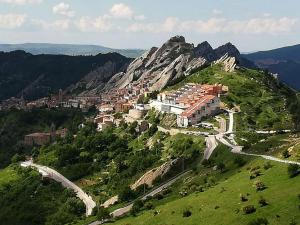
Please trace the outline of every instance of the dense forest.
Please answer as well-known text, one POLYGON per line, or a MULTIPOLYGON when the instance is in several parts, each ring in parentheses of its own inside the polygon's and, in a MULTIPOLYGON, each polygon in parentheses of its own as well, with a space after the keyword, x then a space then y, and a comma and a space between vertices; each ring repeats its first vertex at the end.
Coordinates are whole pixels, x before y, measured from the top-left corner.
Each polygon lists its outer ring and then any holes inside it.
POLYGON ((118 72, 122 71, 131 60, 130 59, 116 53, 103 54, 99 54, 95 56, 77 56, 55 55, 33 55, 20 50, 8 53, 0 52, 0 101, 12 97, 20 97, 23 90, 24 97, 27 99, 34 99, 47 96, 51 93, 57 93, 59 89, 64 89, 80 81, 85 76, 92 71, 104 65, 108 62, 114 63, 114 69, 101 78, 104 82, 109 80, 111 76, 118 72))
POLYGON ((74 109, 34 109, 31 111, 25 111, 13 110, 0 112, 0 168, 6 167, 10 163, 13 156, 17 154, 19 155, 30 154, 32 149, 28 148, 23 145, 24 135, 36 132, 40 132, 49 131, 52 124, 53 124, 58 128, 67 128, 72 133, 76 132, 80 123, 84 121, 84 116, 81 111, 74 109))

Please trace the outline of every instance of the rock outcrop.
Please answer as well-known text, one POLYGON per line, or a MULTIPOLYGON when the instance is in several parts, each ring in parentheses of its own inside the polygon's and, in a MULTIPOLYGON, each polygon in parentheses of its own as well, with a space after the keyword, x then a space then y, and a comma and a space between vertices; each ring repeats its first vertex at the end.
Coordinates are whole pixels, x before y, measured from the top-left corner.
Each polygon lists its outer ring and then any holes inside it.
POLYGON ((216 62, 224 64, 224 70, 229 71, 233 71, 235 67, 240 61, 240 52, 233 44, 228 43, 217 48, 213 49, 210 44, 206 41, 194 47, 194 45, 186 42, 184 37, 180 36, 174 36, 159 48, 154 47, 140 57, 135 59, 127 68, 126 72, 116 74, 108 81, 103 90, 108 91, 115 88, 124 88, 130 84, 136 82, 140 82, 147 83, 150 91, 160 90, 169 85, 175 83, 179 80, 207 66, 211 63, 216 62))
POLYGON ((223 64, 223 70, 226 72, 233 72, 237 64, 236 63, 236 59, 237 58, 229 56, 226 52, 226 54, 224 56, 219 59, 220 60, 215 61, 215 64, 223 64))
POLYGON ((112 88, 123 88, 135 81, 150 82, 150 90, 160 90, 169 84, 175 81, 183 76, 187 76, 189 72, 196 70, 207 64, 207 60, 204 58, 196 56, 193 44, 186 43, 185 38, 181 36, 174 36, 159 48, 153 48, 140 57, 134 60, 129 66, 125 74, 117 74, 109 81, 105 87, 105 90, 109 90, 112 88))

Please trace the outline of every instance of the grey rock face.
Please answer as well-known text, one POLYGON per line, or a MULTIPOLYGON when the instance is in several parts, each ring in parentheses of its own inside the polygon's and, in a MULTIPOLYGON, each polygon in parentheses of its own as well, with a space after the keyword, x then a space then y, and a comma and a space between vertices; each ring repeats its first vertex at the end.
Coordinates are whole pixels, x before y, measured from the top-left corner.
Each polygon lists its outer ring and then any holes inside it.
POLYGON ((134 60, 128 67, 125 73, 119 73, 112 77, 109 82, 105 85, 104 90, 110 90, 113 88, 124 88, 131 83, 137 81, 148 83, 151 91, 160 90, 169 85, 174 83, 183 77, 187 76, 209 64, 221 58, 221 60, 217 62, 225 64, 224 68, 226 71, 230 71, 234 70, 236 64, 236 60, 240 55, 240 54, 236 47, 230 43, 228 43, 214 50, 208 42, 203 42, 196 47, 192 44, 186 43, 185 38, 181 36, 175 36, 170 39, 159 48, 152 48, 142 56, 134 60))
POLYGON ((208 61, 213 61, 217 59, 217 56, 215 52, 211 46, 206 40, 205 42, 204 42, 200 44, 194 49, 195 57, 202 57, 208 61))
POLYGON ((227 43, 227 44, 221 46, 215 49, 215 53, 218 59, 222 57, 226 54, 230 57, 240 58, 238 57, 240 57, 240 53, 238 49, 232 44, 231 43, 227 43))
POLYGON ((159 48, 152 48, 142 56, 133 61, 129 66, 124 76, 120 78, 117 82, 111 82, 118 77, 113 77, 111 81, 106 85, 105 90, 112 88, 111 83, 115 83, 114 88, 124 88, 129 84, 134 81, 140 81, 149 82, 151 86, 150 89, 153 90, 160 90, 169 84, 175 81, 181 77, 186 76, 188 71, 191 71, 203 66, 206 62, 206 60, 202 58, 195 61, 194 47, 193 45, 185 42, 185 38, 181 36, 173 37, 159 48))

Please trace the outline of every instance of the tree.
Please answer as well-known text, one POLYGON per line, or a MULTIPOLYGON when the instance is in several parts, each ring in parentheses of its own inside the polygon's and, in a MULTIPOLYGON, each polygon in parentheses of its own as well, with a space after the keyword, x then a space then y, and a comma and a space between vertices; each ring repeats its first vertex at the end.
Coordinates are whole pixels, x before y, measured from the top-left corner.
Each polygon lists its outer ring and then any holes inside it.
POLYGON ((250 214, 255 212, 256 210, 254 206, 252 205, 248 205, 242 208, 242 209, 245 215, 246 214, 250 214))
POLYGON ((144 202, 141 200, 136 200, 133 204, 133 205, 130 211, 131 215, 134 215, 134 217, 137 213, 141 211, 144 205, 144 202))
POLYGON ((288 169, 288 174, 290 178, 296 177, 300 172, 300 170, 299 172, 300 166, 296 164, 289 164, 288 169))
POLYGON ((268 204, 267 200, 261 196, 258 202, 259 203, 261 207, 267 206, 268 204))
POLYGON ((282 156, 285 158, 289 158, 290 156, 290 154, 288 150, 284 150, 282 153, 282 156))
POLYGON ((97 215, 96 215, 98 220, 100 221, 108 219, 111 217, 109 212, 107 208, 101 207, 99 207, 98 210, 97 215))
POLYGON ((129 201, 135 198, 136 196, 134 191, 128 186, 127 186, 123 188, 119 194, 119 197, 121 201, 129 201))
POLYGON ((223 162, 219 162, 217 166, 217 167, 221 172, 225 172, 224 171, 226 167, 224 163, 223 162))

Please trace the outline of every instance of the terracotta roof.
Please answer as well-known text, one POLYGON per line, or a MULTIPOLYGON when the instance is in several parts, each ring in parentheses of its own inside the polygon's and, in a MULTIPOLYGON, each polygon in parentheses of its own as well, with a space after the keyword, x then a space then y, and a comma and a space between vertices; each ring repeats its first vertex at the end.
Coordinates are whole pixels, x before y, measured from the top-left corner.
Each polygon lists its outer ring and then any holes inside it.
POLYGON ((203 96, 203 98, 197 103, 193 105, 186 110, 181 114, 181 116, 188 117, 189 117, 198 110, 199 110, 200 107, 204 106, 216 97, 217 96, 211 95, 205 95, 207 96, 203 96))

